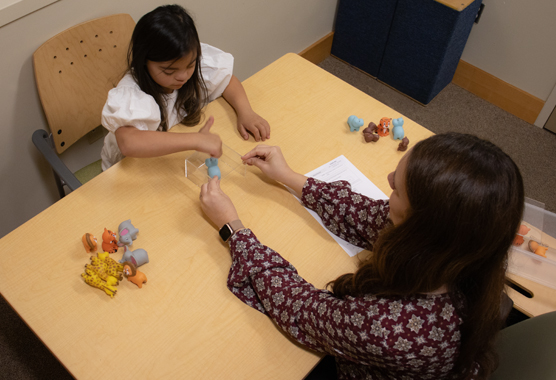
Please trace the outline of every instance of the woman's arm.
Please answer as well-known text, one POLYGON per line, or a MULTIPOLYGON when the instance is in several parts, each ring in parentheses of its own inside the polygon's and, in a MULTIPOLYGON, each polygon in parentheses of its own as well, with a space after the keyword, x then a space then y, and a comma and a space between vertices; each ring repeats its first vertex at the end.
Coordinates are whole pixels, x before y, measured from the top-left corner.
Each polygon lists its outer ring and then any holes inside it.
POLYGON ((215 119, 211 116, 202 128, 196 133, 166 133, 158 131, 150 131, 140 130, 132 126, 123 126, 117 129, 115 134, 118 146, 123 155, 129 157, 145 158, 162 156, 173 153, 190 150, 200 151, 209 154, 214 157, 220 157, 222 154, 222 141, 218 135, 210 133, 210 129, 215 119))
POLYGON ((233 107, 237 115, 237 128, 243 138, 246 140, 250 137, 247 131, 253 134, 256 141, 264 141, 270 137, 270 127, 267 121, 252 110, 246 93, 240 81, 233 75, 227 87, 224 91, 222 95, 227 102, 233 107))
POLYGON ((378 232, 386 226, 388 222, 389 209, 388 200, 374 200, 352 191, 348 182, 344 181, 335 182, 330 184, 307 177, 292 170, 288 165, 279 147, 263 145, 259 145, 241 158, 246 164, 256 166, 270 178, 280 182, 292 189, 305 206, 317 212, 326 228, 341 238, 353 244, 366 249, 371 249, 378 236, 378 232))

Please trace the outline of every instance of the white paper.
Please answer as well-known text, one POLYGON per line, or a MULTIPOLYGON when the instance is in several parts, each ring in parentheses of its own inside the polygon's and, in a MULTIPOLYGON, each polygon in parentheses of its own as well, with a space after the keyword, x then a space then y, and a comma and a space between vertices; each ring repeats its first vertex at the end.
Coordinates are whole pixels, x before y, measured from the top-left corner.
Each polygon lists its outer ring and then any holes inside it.
MULTIPOLYGON (((335 159, 306 174, 306 176, 315 178, 327 182, 332 182, 341 180, 345 180, 349 182, 353 191, 364 195, 373 199, 389 199, 386 195, 354 166, 345 156, 341 155, 335 159)), ((363 249, 341 239, 326 229, 317 213, 307 208, 307 210, 323 227, 346 252, 350 257, 354 256, 363 250, 363 249)))

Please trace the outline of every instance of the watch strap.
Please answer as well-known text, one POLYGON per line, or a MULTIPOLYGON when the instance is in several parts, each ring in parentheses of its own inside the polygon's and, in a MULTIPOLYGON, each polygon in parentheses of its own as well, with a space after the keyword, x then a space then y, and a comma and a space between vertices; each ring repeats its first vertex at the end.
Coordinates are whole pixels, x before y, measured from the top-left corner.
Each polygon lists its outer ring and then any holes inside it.
POLYGON ((220 229, 219 234, 223 241, 227 242, 234 233, 236 231, 244 228, 243 224, 242 224, 241 220, 237 219, 226 224, 220 229))

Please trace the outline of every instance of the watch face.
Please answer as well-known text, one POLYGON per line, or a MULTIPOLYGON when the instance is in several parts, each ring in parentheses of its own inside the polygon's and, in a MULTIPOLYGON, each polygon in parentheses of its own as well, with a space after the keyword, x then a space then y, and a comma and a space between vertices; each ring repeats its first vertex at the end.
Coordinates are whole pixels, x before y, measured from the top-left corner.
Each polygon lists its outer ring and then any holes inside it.
POLYGON ((231 228, 228 224, 226 224, 220 229, 219 234, 223 241, 225 242, 229 239, 233 232, 231 228))

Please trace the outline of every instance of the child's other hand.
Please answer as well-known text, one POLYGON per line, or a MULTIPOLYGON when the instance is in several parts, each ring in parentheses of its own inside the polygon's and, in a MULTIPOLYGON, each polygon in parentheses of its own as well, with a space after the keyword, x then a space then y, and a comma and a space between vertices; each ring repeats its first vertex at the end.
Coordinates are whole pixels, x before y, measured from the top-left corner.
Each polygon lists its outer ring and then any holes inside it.
POLYGON ((206 183, 202 185, 200 195, 201 208, 206 215, 217 227, 219 229, 227 223, 239 219, 236 209, 231 200, 220 188, 220 180, 215 176, 206 183))
POLYGON ((214 117, 210 116, 205 125, 198 131, 202 138, 199 141, 196 150, 206 153, 212 156, 218 158, 222 156, 222 142, 220 137, 216 134, 211 133, 210 129, 214 122, 214 117))
POLYGON ((238 113, 237 128, 240 134, 244 140, 248 140, 249 136, 249 132, 254 136, 255 142, 264 141, 270 138, 270 127, 268 122, 254 111, 251 110, 247 112, 238 113))

